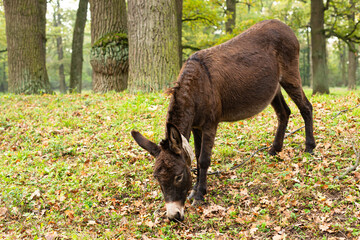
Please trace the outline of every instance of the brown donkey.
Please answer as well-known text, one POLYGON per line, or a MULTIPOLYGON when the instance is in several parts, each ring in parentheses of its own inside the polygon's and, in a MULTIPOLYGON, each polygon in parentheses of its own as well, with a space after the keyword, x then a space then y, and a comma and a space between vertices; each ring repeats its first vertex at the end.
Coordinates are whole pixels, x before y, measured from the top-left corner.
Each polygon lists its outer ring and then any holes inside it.
POLYGON ((156 158, 154 170, 154 176, 159 182, 166 202, 167 216, 170 220, 184 220, 184 203, 192 181, 190 169, 192 154, 188 141, 192 130, 194 138, 195 152, 197 163, 197 180, 188 198, 196 201, 203 201, 207 190, 207 173, 210 163, 211 153, 218 124, 223 121, 235 121, 248 118, 260 112, 270 104, 275 110, 279 122, 274 141, 269 152, 272 156, 281 151, 290 111, 281 92, 281 87, 286 91, 298 107, 305 122, 306 142, 306 152, 312 152, 315 147, 313 132, 312 106, 306 97, 302 89, 299 71, 299 44, 293 31, 285 24, 277 20, 267 20, 256 24, 246 31, 234 38, 220 45, 196 52, 186 61, 181 70, 175 87, 170 90, 172 94, 167 116, 166 133, 166 138, 158 145, 146 139, 138 131, 132 131, 132 135, 138 144, 156 158))

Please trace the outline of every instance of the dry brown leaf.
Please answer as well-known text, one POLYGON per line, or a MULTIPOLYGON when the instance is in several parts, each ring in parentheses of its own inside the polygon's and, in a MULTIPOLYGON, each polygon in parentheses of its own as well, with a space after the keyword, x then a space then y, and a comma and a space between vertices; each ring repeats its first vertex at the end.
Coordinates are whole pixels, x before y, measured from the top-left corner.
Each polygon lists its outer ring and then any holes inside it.
POLYGON ((65 213, 70 219, 73 219, 74 217, 74 211, 70 210, 66 210, 65 213))
POLYGON ((219 205, 215 205, 216 204, 212 205, 208 206, 210 207, 204 208, 204 209, 203 213, 204 217, 211 217, 215 214, 221 216, 222 214, 223 216, 225 212, 225 208, 219 205))
POLYGON ((5 216, 7 214, 8 210, 6 207, 1 207, 0 210, 0 216, 5 216))
POLYGON ((150 220, 149 220, 145 222, 145 225, 151 228, 152 228, 156 225, 150 220))
POLYGON ((327 231, 329 229, 330 225, 331 224, 323 224, 319 226, 320 230, 325 231, 327 231))
POLYGON ((55 240, 58 236, 57 232, 53 232, 45 234, 45 239, 48 240, 55 240))
POLYGON ((272 239, 275 240, 281 240, 285 238, 287 236, 284 234, 280 235, 274 235, 272 239))

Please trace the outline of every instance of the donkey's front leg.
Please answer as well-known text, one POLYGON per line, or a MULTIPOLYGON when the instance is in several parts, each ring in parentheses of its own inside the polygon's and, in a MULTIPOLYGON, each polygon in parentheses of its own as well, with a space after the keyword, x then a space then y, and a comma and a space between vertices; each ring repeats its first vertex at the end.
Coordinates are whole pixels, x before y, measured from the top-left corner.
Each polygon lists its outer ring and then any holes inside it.
POLYGON ((214 144, 214 141, 216 133, 216 127, 215 127, 207 129, 203 129, 202 134, 201 148, 200 155, 198 160, 197 169, 198 171, 197 182, 194 189, 189 197, 194 199, 193 205, 198 203, 196 202, 200 202, 204 201, 204 196, 207 192, 207 171, 210 165, 212 148, 214 144))

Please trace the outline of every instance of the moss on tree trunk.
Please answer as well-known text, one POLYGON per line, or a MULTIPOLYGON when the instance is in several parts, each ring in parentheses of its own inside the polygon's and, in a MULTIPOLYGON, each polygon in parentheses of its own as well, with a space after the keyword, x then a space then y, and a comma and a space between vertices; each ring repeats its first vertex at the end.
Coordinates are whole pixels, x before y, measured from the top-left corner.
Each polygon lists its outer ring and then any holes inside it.
POLYGON ((105 92, 113 90, 120 91, 127 89, 128 69, 128 54, 127 31, 127 24, 126 5, 124 0, 108 0, 100 1, 90 0, 91 18, 92 19, 91 26, 92 45, 90 62, 93 69, 93 90, 96 92, 105 92))

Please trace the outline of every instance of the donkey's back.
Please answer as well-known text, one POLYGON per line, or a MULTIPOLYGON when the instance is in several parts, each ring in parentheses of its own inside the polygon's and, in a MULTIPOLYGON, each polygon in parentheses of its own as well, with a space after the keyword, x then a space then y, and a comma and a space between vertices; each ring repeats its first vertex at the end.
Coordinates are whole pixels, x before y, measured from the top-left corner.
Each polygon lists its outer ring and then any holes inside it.
POLYGON ((254 26, 236 37, 224 43, 214 47, 200 51, 191 56, 188 60, 199 59, 199 63, 208 76, 208 79, 202 82, 203 91, 210 92, 213 97, 209 106, 217 106, 217 113, 213 113, 218 121, 234 121, 250 117, 258 113, 270 104, 279 90, 279 87, 283 80, 288 81, 297 86, 301 86, 298 65, 299 44, 295 35, 291 29, 283 23, 277 20, 266 20, 254 25, 254 26))

